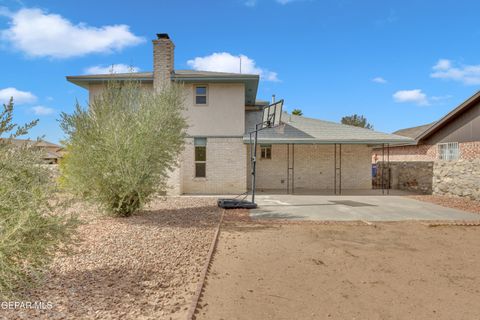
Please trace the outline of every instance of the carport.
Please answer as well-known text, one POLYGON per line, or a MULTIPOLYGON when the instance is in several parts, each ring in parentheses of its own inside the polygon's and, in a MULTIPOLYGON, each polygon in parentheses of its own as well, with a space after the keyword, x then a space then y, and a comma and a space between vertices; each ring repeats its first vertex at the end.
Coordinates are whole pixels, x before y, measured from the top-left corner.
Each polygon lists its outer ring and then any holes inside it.
MULTIPOLYGON (((257 190, 276 193, 281 192, 288 194, 308 193, 321 194, 325 193, 342 194, 342 190, 370 190, 372 186, 372 148, 381 147, 383 151, 383 158, 388 164, 388 150, 389 146, 412 144, 414 139, 341 124, 283 113, 282 122, 279 126, 263 130, 258 133, 256 183, 257 190)), ((251 132, 255 124, 261 121, 262 112, 258 111, 246 112, 246 132, 251 132)), ((253 152, 250 137, 245 134, 244 141, 247 146, 247 159, 251 159, 249 155, 253 152)), ((389 175, 382 178, 381 188, 387 188, 389 175)), ((247 178, 247 186, 251 185, 250 174, 247 178)), ((389 171, 383 169, 381 173, 389 171)))
POLYGON ((250 216, 254 219, 271 219, 333 221, 394 221, 417 220, 480 220, 477 214, 466 212, 408 198, 402 195, 401 191, 396 191, 397 195, 383 196, 377 189, 358 195, 357 191, 349 190, 347 195, 308 195, 272 194, 259 194, 257 198, 258 208, 250 211, 250 216))

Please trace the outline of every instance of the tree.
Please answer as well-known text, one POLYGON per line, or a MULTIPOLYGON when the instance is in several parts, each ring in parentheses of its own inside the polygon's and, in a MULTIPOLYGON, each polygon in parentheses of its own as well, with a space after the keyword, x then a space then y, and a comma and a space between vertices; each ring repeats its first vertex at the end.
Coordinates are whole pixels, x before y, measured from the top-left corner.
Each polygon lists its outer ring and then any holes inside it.
POLYGON ((67 137, 66 141, 67 155, 60 163, 62 184, 67 190, 86 199, 92 200, 103 207, 108 212, 117 216, 128 216, 148 202, 158 192, 165 192, 168 172, 174 169, 178 156, 183 148, 186 132, 187 124, 182 114, 184 107, 183 88, 173 84, 163 88, 161 92, 148 91, 141 87, 140 83, 133 81, 117 82, 113 81, 108 83, 103 91, 94 98, 86 110, 78 105, 72 115, 62 113, 61 126, 67 137))
POLYGON ((302 116, 303 114, 302 110, 300 109, 293 109, 292 113, 293 115, 302 116))
POLYGON ((342 117, 341 122, 342 124, 354 126, 369 129, 373 129, 374 128, 372 124, 368 123, 367 119, 362 115, 352 114, 354 115, 342 117))
POLYGON ((13 98, 8 103, 3 105, 3 110, 0 114, 0 299, 8 299, 17 288, 32 284, 35 276, 39 274, 58 249, 68 243, 72 232, 76 224, 76 219, 64 215, 60 215, 55 210, 59 208, 52 204, 59 204, 55 199, 55 183, 51 176, 51 172, 41 162, 41 151, 35 149, 31 143, 14 144, 12 139, 28 133, 28 130, 37 124, 38 120, 33 121, 23 126, 19 126, 12 122, 14 107, 13 98))

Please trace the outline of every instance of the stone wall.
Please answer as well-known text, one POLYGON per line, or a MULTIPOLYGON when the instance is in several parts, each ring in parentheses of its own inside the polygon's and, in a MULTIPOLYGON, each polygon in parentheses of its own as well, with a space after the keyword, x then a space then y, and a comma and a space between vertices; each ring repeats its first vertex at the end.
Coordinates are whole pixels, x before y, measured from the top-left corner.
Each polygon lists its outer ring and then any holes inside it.
MULTIPOLYGON (((389 165, 390 169, 390 188, 404 190, 420 193, 427 194, 432 194, 433 169, 434 165, 432 161, 390 161, 389 165)), ((377 188, 381 188, 382 171, 387 168, 385 162, 377 162, 377 175, 374 182, 377 188)), ((385 170, 384 180, 385 178, 385 186, 388 186, 388 172, 385 170)))
POLYGON ((447 195, 467 197, 473 199, 480 200, 480 159, 478 159, 451 161, 436 161, 433 168, 433 193, 439 195, 447 195))

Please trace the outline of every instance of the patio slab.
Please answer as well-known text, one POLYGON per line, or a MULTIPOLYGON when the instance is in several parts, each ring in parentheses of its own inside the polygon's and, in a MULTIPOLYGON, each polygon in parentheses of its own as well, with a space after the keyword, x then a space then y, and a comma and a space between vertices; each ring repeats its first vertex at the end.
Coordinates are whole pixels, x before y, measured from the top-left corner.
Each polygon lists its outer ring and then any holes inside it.
POLYGON ((258 208, 250 211, 250 216, 254 219, 273 219, 306 220, 349 221, 355 221, 359 220, 372 221, 441 220, 480 220, 480 215, 455 209, 449 208, 396 195, 344 195, 340 196, 328 195, 312 195, 262 194, 257 196, 256 200, 258 208))

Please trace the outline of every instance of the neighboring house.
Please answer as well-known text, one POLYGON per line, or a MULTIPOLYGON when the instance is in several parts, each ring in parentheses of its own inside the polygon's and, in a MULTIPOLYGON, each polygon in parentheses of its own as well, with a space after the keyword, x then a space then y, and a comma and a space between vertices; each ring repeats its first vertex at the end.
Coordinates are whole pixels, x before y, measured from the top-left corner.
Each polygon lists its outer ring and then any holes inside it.
POLYGON ((16 139, 10 139, 10 142, 14 144, 19 146, 23 145, 27 145, 43 151, 42 154, 42 160, 47 164, 57 164, 59 160, 63 157, 64 152, 64 148, 56 144, 43 140, 16 139))
MULTIPOLYGON (((436 122, 416 127, 397 130, 394 134, 412 138, 416 141, 414 145, 390 147, 388 151, 392 178, 392 187, 402 189, 417 190, 426 193, 444 194, 466 196, 476 199, 480 199, 480 90, 436 122)), ((381 150, 375 148, 373 158, 381 161, 381 150)))
MULTIPOLYGON (((394 134, 412 138, 415 139, 415 145, 404 146, 400 146, 389 148, 390 158, 391 161, 424 161, 447 160, 470 159, 480 158, 480 90, 438 121, 417 127, 402 129, 394 132, 394 134)), ((376 148, 375 152, 378 154, 382 151, 376 148)))
MULTIPOLYGON (((123 74, 68 76, 67 80, 89 90, 91 100, 103 89, 106 82, 113 79, 122 81, 134 79, 141 82, 146 89, 155 90, 171 82, 183 83, 186 91, 186 115, 189 125, 186 147, 180 158, 180 165, 169 178, 170 194, 233 194, 246 192, 250 186, 250 141, 248 133, 261 118, 262 110, 269 102, 257 100, 259 75, 186 70, 174 70, 174 45, 167 34, 157 34, 158 39, 153 40, 153 72, 123 74)), ((281 126, 262 131, 259 135, 257 182, 258 188, 266 190, 278 190, 283 192, 320 191, 339 189, 371 189, 371 154, 373 146, 384 144, 406 144, 414 141, 410 138, 334 123, 284 113, 281 126)))

